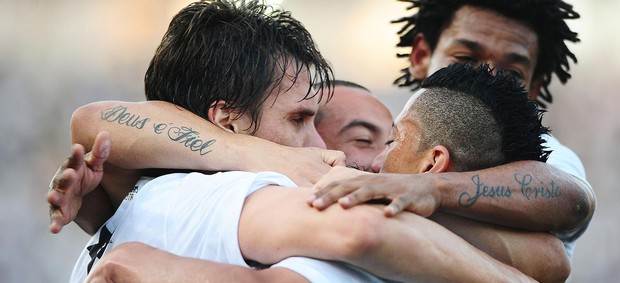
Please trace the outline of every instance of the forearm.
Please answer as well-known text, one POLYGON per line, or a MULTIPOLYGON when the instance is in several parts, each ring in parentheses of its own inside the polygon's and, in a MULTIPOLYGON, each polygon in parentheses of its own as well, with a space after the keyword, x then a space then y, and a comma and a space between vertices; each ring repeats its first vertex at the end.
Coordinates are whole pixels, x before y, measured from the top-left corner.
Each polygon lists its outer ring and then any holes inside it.
POLYGON ((440 173, 436 175, 436 184, 441 193, 441 210, 454 214, 486 222, 513 227, 537 231, 568 230, 579 228, 588 223, 593 214, 595 202, 594 196, 588 185, 568 174, 544 163, 532 161, 521 161, 492 168, 470 172, 462 172, 440 173))
POLYGON ((86 282, 101 282, 100 279, 104 282, 231 282, 308 282, 302 276, 289 270, 279 268, 262 270, 254 270, 244 267, 185 257, 181 257, 137 242, 131 242, 120 245, 103 257, 89 276, 86 282))
POLYGON ((398 278, 391 279, 410 281, 435 282, 529 282, 533 280, 514 268, 498 261, 473 246, 435 222, 411 213, 400 213, 394 220, 374 229, 380 232, 376 246, 372 247, 365 255, 350 262, 364 268, 370 269, 389 270, 387 274, 376 273, 381 276, 392 276, 389 274, 399 274, 398 278), (396 273, 403 270, 407 273, 396 273))
POLYGON ((90 235, 93 235, 104 222, 113 214, 115 209, 101 186, 99 186, 94 190, 82 199, 82 204, 74 221, 80 228, 90 235))
POLYGON ((515 268, 541 282, 564 282, 570 274, 570 263, 563 245, 559 239, 547 232, 535 232, 512 228, 480 222, 444 213, 437 212, 429 218, 437 222, 485 253, 502 262, 515 268))
POLYGON ((338 206, 332 206, 319 212, 305 204, 305 200, 313 190, 296 190, 277 188, 264 188, 254 193, 246 200, 239 225, 239 242, 244 257, 264 263, 273 263, 290 256, 304 256, 328 260, 344 261, 361 267, 381 277, 402 281, 423 280, 444 281, 496 282, 521 279, 528 281, 526 277, 515 269, 505 265, 478 250, 454 234, 437 224, 425 218, 409 213, 402 213, 392 218, 385 218, 381 206, 362 205, 345 210, 338 206))
POLYGON ((317 180, 333 166, 344 163, 344 156, 341 152, 321 150, 314 148, 296 148, 280 145, 270 141, 252 136, 229 132, 188 111, 170 103, 159 101, 137 102, 138 103, 110 101, 94 103, 81 107, 74 112, 71 123, 72 142, 90 146, 99 131, 109 131, 112 149, 106 163, 120 169, 138 169, 151 168, 184 169, 199 171, 221 171, 236 170, 253 172, 270 171, 282 173, 288 176, 298 184, 309 185, 317 180))
POLYGON ((127 169, 160 168, 206 170, 237 170, 244 169, 240 161, 244 151, 244 145, 253 142, 259 143, 256 138, 228 133, 202 118, 173 104, 159 101, 135 102, 108 101, 92 103, 81 107, 74 112, 71 123, 71 132, 72 142, 83 144, 88 150, 98 132, 103 131, 110 131, 111 147, 111 153, 107 162, 117 167, 127 169))

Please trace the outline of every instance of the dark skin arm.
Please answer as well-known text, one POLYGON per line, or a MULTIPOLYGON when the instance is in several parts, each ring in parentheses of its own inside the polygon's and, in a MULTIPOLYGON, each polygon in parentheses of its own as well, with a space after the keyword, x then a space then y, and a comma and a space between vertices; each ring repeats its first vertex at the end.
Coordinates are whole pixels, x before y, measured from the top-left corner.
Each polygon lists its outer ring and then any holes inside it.
POLYGON ((315 185, 318 190, 316 196, 308 201, 316 208, 322 209, 336 202, 347 208, 372 199, 387 199, 392 201, 384 213, 388 216, 393 216, 404 209, 425 216, 432 215, 437 209, 453 214, 485 222, 536 231, 569 231, 585 227, 592 217, 596 202, 592 190, 588 185, 571 175, 542 162, 530 161, 520 161, 504 165, 472 172, 427 173, 423 174, 369 174, 333 172, 341 169, 335 168, 315 185))

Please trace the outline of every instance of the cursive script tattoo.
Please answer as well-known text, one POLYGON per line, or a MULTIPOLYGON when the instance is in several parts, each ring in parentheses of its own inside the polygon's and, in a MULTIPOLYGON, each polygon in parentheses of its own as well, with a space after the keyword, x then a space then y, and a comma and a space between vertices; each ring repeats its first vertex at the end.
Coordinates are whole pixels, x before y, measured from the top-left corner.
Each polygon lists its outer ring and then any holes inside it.
POLYGON ((464 192, 459 195, 458 202, 460 206, 465 207, 469 207, 476 203, 476 202, 480 197, 499 198, 501 197, 506 198, 511 198, 512 192, 509 186, 488 186, 480 180, 480 176, 477 174, 471 177, 472 181, 476 187, 476 192, 473 196, 467 192, 464 192))
MULTIPOLYGON (((187 126, 177 126, 172 123, 153 123, 153 132, 158 135, 166 135, 170 140, 183 145, 190 150, 194 152, 198 152, 201 155, 205 155, 213 151, 209 148, 217 141, 214 139, 207 140, 200 137, 200 133, 187 126)), ((103 120, 138 129, 144 129, 145 127, 151 120, 150 118, 143 118, 139 115, 133 114, 129 112, 126 106, 119 105, 119 106, 106 109, 101 112, 101 119, 103 120)))
POLYGON ((183 144, 184 146, 192 151, 199 152, 200 155, 205 155, 213 150, 206 150, 217 141, 213 139, 205 141, 201 139, 198 132, 189 127, 183 126, 179 127, 175 126, 171 123, 169 124, 161 123, 154 125, 154 130, 156 134, 160 134, 165 132, 169 138, 173 141, 183 144))
POLYGON ((514 178, 519 185, 522 193, 528 200, 532 199, 545 198, 557 198, 561 196, 560 186, 556 186, 555 181, 550 181, 549 185, 545 185, 542 181, 539 187, 529 185, 532 183, 532 176, 529 174, 520 174, 518 173, 514 175, 514 178))
POLYGON ((118 106, 113 108, 109 108, 101 112, 101 118, 106 121, 111 122, 116 122, 120 124, 139 129, 142 129, 150 120, 150 118, 142 118, 138 115, 132 114, 127 111, 127 107, 123 106, 118 106))

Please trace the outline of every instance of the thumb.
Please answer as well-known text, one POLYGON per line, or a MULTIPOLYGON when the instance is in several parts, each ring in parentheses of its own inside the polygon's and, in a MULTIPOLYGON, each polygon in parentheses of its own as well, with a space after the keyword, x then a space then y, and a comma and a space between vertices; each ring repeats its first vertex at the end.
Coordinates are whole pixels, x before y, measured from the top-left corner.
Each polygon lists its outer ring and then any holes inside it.
POLYGON ((110 141, 108 132, 103 131, 98 134, 96 138, 88 161, 87 161, 91 168, 95 171, 103 170, 103 164, 109 156, 110 152, 110 141))
POLYGON ((345 161, 346 157, 344 153, 342 151, 332 150, 321 150, 321 155, 323 162, 331 166, 346 166, 345 161))

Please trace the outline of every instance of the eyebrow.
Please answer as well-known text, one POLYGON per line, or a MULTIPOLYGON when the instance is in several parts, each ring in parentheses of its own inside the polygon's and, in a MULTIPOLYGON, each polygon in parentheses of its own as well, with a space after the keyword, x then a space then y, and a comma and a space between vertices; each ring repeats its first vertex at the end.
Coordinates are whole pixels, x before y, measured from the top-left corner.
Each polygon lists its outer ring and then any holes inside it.
POLYGON ((317 111, 316 111, 312 109, 301 106, 296 109, 292 110, 289 115, 295 115, 308 116, 310 117, 315 116, 315 120, 316 119, 317 111))
MULTIPOLYGON (((515 53, 511 53, 504 58, 500 58, 505 62, 512 62, 524 65, 529 68, 531 64, 531 60, 527 57, 520 54, 515 53)), ((456 39, 456 43, 463 45, 468 48, 475 52, 480 53, 485 50, 484 46, 477 42, 465 39, 456 39)))
POLYGON ((381 132, 381 129, 377 126, 373 124, 366 121, 358 120, 354 120, 343 127, 342 127, 338 134, 340 134, 352 128, 357 127, 362 127, 366 128, 372 132, 374 133, 381 132))

